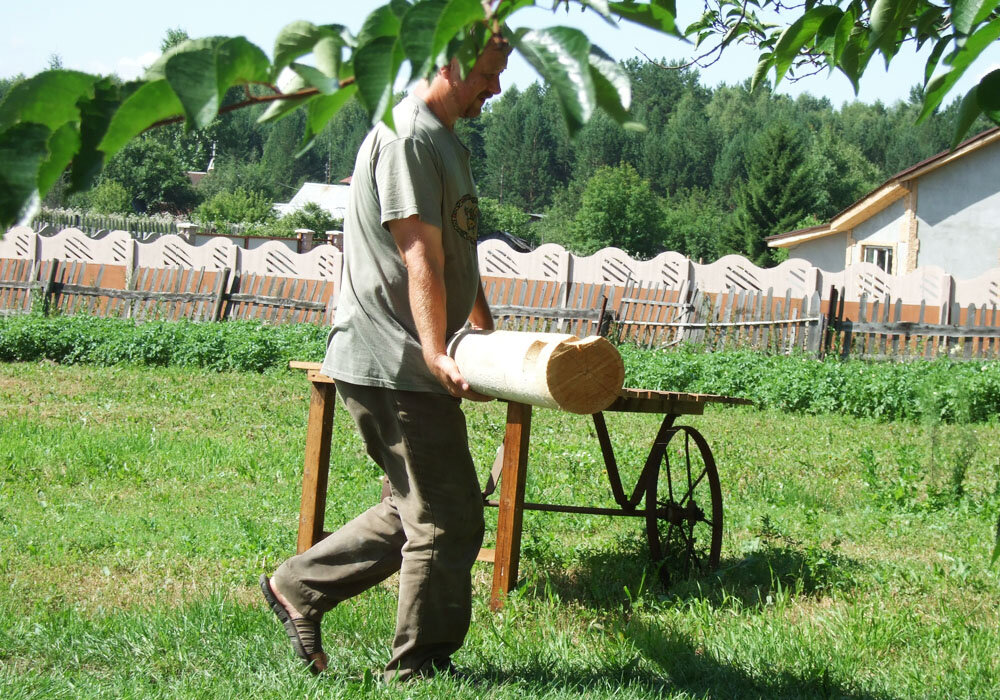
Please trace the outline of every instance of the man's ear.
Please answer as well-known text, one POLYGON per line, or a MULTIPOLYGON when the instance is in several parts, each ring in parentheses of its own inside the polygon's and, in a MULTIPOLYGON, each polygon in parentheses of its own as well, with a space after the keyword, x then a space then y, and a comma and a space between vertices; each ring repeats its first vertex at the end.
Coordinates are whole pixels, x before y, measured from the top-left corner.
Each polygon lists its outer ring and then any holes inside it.
POLYGON ((446 80, 450 83, 461 80, 461 69, 457 58, 452 58, 452 60, 447 64, 438 69, 438 73, 446 80))

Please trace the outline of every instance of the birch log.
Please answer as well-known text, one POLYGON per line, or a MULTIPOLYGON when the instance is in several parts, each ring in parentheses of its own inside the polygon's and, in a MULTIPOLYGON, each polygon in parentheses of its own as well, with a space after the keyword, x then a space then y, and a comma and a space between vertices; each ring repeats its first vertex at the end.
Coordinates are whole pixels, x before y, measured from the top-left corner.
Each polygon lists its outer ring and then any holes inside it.
POLYGON ((592 414, 605 410, 620 394, 624 379, 624 364, 618 352, 604 337, 594 336, 582 339, 569 334, 464 330, 455 335, 449 346, 449 353, 455 360, 460 370, 473 389, 489 396, 581 414, 592 414))

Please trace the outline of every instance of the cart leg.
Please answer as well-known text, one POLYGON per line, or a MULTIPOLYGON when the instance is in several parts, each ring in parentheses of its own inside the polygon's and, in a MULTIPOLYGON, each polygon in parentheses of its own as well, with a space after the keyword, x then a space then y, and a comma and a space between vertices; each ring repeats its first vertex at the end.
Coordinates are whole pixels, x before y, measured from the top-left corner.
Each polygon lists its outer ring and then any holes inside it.
POLYGON ((518 571, 528 448, 530 434, 531 406, 515 402, 508 402, 507 423, 503 454, 503 464, 494 565, 494 575, 491 596, 491 609, 497 611, 502 608, 505 599, 516 583, 518 571))
POLYGON ((328 480, 331 438, 335 404, 336 388, 332 382, 313 382, 308 420, 297 546, 297 553, 303 553, 323 537, 323 530, 328 480))

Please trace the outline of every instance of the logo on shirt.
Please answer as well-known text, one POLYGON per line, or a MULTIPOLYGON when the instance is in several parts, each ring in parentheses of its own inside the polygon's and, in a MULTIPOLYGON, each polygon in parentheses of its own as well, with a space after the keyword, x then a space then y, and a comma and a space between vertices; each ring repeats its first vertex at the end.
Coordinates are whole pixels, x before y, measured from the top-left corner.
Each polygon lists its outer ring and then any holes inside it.
POLYGON ((478 198, 472 195, 466 194, 460 198, 453 208, 451 219, 453 227, 464 239, 473 244, 478 243, 478 233, 480 217, 478 198))

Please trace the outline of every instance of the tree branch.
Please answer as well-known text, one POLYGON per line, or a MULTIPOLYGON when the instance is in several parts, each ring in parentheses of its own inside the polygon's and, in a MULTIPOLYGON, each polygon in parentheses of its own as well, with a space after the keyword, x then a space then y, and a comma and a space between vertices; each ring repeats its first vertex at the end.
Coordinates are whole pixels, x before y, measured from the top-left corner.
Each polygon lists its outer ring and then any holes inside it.
MULTIPOLYGON (((286 99, 301 99, 321 94, 317 88, 307 88, 291 94, 283 94, 273 85, 261 83, 275 92, 273 95, 253 96, 249 94, 249 87, 245 83, 244 88, 247 99, 240 102, 224 106, 218 110, 218 115, 255 105, 264 104, 286 99)), ((165 125, 184 122, 186 118, 182 115, 165 119, 156 122, 147 127, 142 133, 165 125)), ((343 88, 354 83, 356 78, 352 77, 339 82, 339 87, 343 88)))

